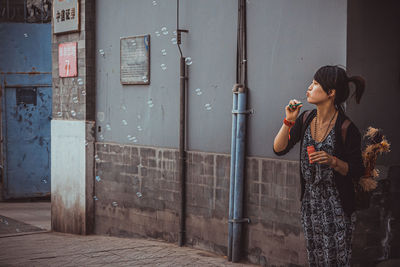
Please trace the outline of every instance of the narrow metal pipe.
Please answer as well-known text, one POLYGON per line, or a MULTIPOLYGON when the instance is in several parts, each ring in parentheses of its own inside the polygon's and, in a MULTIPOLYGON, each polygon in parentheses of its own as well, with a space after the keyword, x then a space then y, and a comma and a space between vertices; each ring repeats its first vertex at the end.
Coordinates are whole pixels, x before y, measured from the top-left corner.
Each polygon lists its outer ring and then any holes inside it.
MULTIPOLYGON (((228 234, 228 260, 231 261, 232 259, 232 252, 233 224, 232 224, 234 205, 234 201, 235 179, 235 170, 236 148, 236 137, 237 117, 237 113, 232 112, 232 125, 231 150, 230 173, 230 180, 229 203, 229 218, 228 225, 229 223, 228 234)), ((233 102, 232 109, 237 110, 238 97, 237 92, 237 87, 235 86, 233 90, 233 102)))
POLYGON ((246 21, 246 0, 238 0, 238 16, 237 47, 236 82, 241 85, 237 93, 237 111, 235 131, 235 147, 231 151, 233 161, 231 161, 231 173, 229 217, 228 242, 228 261, 237 262, 241 259, 242 250, 242 224, 245 220, 242 218, 243 214, 243 196, 245 153, 245 145, 246 141, 245 137, 246 129, 246 117, 248 113, 246 111, 247 91, 247 68, 246 21))
POLYGON ((179 179, 181 188, 180 219, 179 244, 179 246, 183 246, 185 243, 185 236, 186 224, 185 226, 186 218, 186 163, 185 140, 185 114, 186 106, 185 108, 186 92, 186 70, 185 57, 181 57, 180 60, 180 117, 179 140, 179 179))
POLYGON ((238 93, 238 108, 237 123, 236 140, 235 177, 234 194, 233 233, 232 256, 232 262, 237 262, 241 259, 242 236, 242 232, 243 202, 244 169, 245 159, 245 146, 246 138, 245 140, 246 126, 246 100, 247 102, 246 87, 240 87, 238 93))

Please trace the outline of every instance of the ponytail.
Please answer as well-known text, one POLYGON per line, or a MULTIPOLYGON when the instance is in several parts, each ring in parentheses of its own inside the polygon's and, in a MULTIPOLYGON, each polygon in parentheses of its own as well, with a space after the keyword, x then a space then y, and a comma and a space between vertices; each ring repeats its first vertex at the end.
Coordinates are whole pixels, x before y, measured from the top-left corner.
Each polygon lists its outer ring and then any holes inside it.
POLYGON ((352 82, 354 83, 356 87, 355 92, 351 95, 356 97, 356 103, 359 104, 360 102, 360 100, 364 92, 365 88, 365 79, 360 76, 353 76, 348 79, 348 82, 352 82))
POLYGON ((341 113, 345 113, 345 109, 346 101, 350 94, 350 82, 354 83, 355 87, 355 92, 350 96, 355 96, 356 103, 359 104, 365 89, 365 80, 360 76, 353 76, 349 77, 346 72, 343 68, 337 65, 333 66, 329 65, 325 65, 327 66, 320 67, 314 75, 314 79, 319 83, 324 91, 325 91, 328 95, 331 89, 335 89, 336 93, 334 103, 341 113))

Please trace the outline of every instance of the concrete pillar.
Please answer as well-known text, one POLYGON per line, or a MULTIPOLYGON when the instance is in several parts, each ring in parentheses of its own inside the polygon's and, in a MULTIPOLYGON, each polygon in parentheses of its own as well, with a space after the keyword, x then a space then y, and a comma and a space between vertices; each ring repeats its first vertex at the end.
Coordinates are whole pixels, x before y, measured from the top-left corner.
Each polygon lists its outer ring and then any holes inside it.
POLYGON ((89 234, 93 232, 94 222, 94 201, 93 197, 94 181, 94 154, 95 118, 95 74, 94 70, 95 54, 95 33, 94 29, 95 17, 95 0, 81 0, 79 8, 80 12, 80 32, 65 33, 55 35, 52 31, 53 99, 53 118, 51 124, 51 202, 51 223, 53 231, 77 234, 89 234), (78 42, 78 76, 69 78, 59 78, 58 49, 59 44, 66 42, 78 42))

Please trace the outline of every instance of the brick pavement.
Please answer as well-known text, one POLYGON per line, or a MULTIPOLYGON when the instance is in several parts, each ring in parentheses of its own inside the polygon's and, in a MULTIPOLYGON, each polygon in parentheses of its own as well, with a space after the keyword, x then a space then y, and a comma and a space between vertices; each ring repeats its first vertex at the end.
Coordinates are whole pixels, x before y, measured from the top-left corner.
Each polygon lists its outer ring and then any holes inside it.
POLYGON ((228 262, 226 258, 203 251, 193 249, 186 247, 179 247, 174 244, 152 240, 132 238, 122 238, 103 236, 84 236, 65 234, 52 232, 44 233, 17 234, 13 236, 0 236, 0 266, 255 266, 248 264, 235 264, 228 262))

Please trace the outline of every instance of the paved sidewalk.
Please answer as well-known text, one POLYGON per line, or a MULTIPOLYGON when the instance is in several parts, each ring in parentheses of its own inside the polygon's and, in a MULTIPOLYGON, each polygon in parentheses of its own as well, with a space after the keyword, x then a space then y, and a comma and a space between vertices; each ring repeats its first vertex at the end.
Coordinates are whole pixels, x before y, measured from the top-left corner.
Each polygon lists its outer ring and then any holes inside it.
POLYGON ((36 233, 22 234, 5 237, 0 237, 0 266, 255 266, 248 264, 234 264, 227 261, 226 258, 206 252, 185 247, 181 247, 165 242, 142 239, 122 238, 102 236, 82 236, 49 232, 47 233, 36 233))
POLYGON ((0 202, 0 215, 28 224, 35 226, 42 229, 49 230, 51 229, 51 205, 50 201, 45 201, 41 202, 0 202))

